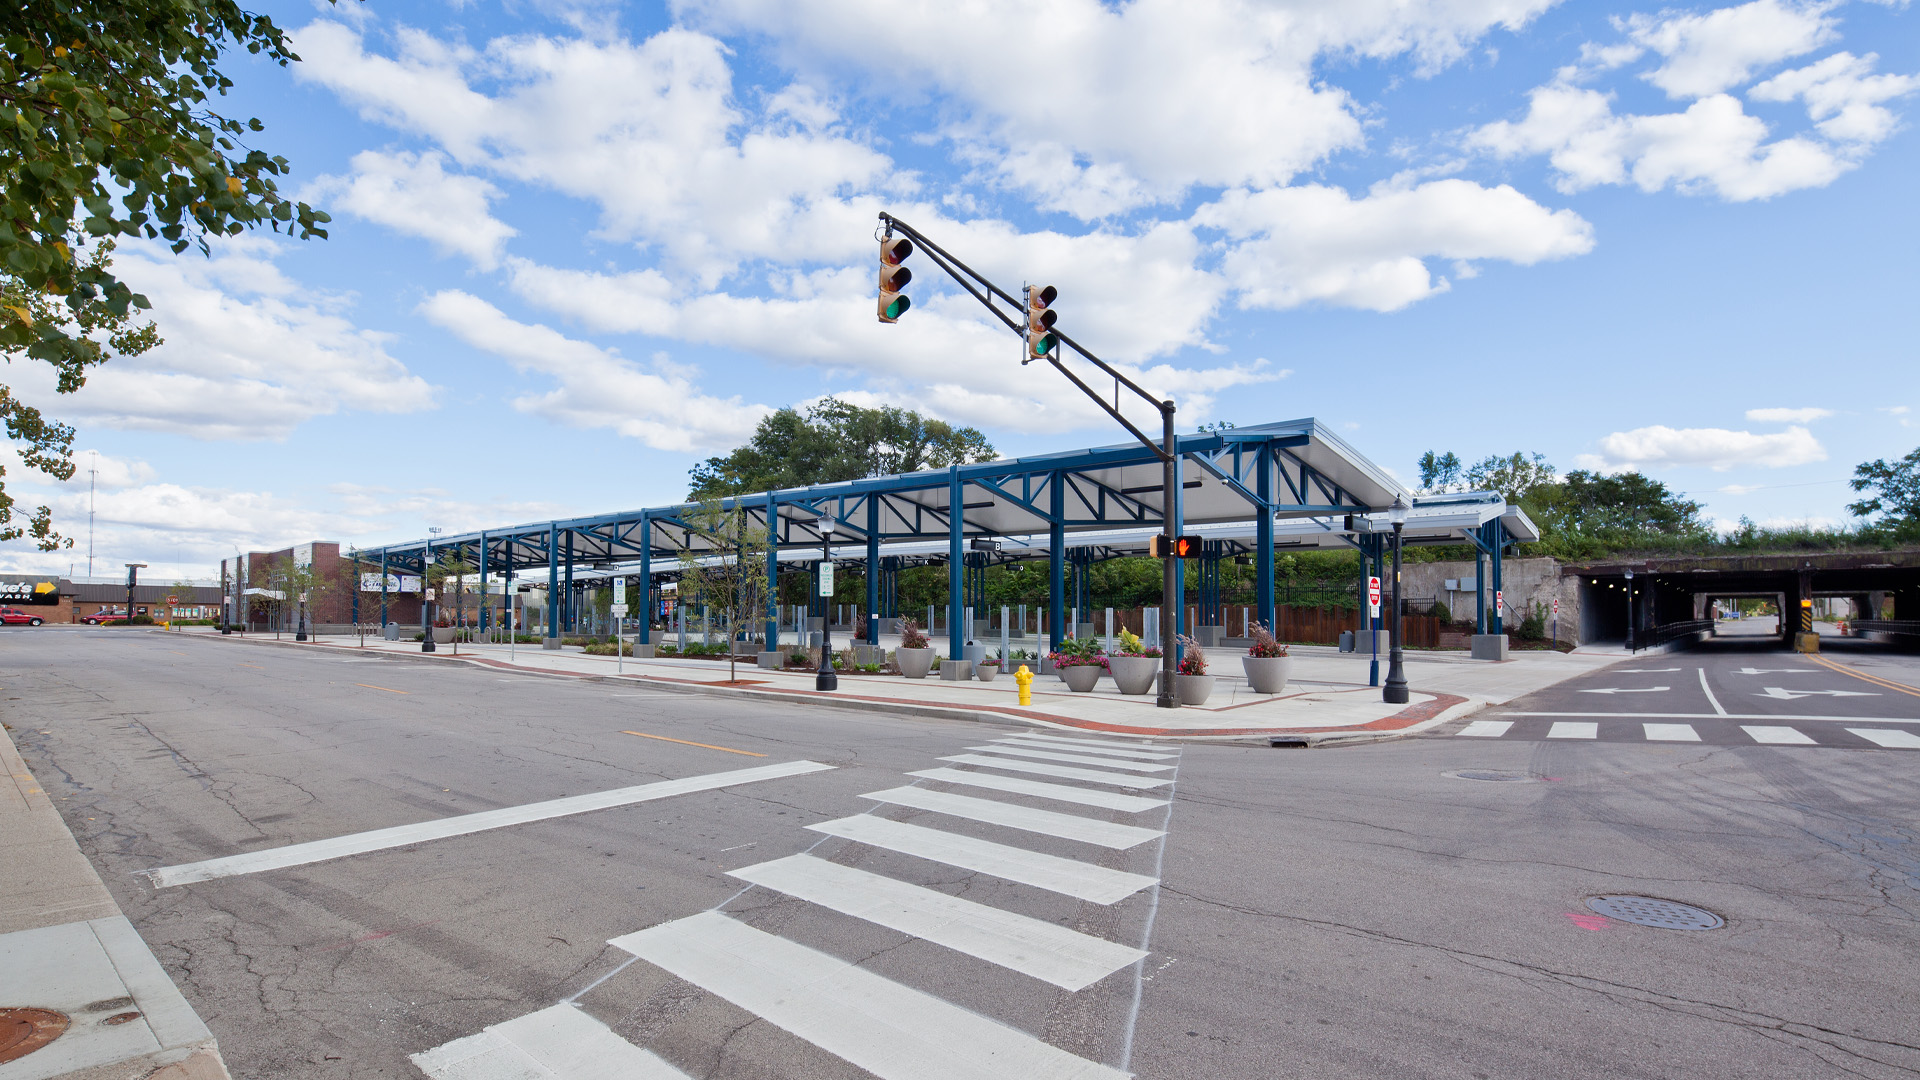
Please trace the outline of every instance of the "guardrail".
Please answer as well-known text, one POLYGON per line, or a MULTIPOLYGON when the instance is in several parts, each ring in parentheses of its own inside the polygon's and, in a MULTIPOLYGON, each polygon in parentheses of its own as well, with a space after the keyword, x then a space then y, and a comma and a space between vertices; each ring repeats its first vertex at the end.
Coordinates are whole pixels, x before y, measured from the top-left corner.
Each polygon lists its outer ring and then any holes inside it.
POLYGON ((1644 636, 1644 640, 1636 638, 1635 649, 1650 648, 1666 644, 1684 638, 1712 632, 1715 625, 1712 619, 1704 620, 1688 620, 1664 624, 1654 628, 1644 636))
POLYGON ((1852 632, 1872 632, 1903 636, 1920 636, 1920 621, 1910 620, 1856 620, 1848 620, 1848 626, 1852 632))

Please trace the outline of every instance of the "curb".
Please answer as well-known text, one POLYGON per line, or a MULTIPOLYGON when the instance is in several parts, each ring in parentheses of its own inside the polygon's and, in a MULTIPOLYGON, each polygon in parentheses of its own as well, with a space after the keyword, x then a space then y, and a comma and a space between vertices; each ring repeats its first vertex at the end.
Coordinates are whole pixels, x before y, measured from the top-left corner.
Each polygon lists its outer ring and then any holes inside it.
MULTIPOLYGON (((1485 702, 1433 691, 1413 691, 1431 699, 1365 725, 1336 729, 1198 729, 1188 732, 1085 721, 1025 710, 968 707, 845 697, 795 697, 805 692, 779 688, 758 689, 644 675, 598 674, 531 668, 484 657, 401 653, 376 649, 376 657, 406 662, 455 663, 542 678, 560 678, 654 688, 666 692, 755 700, 771 700, 856 711, 1011 726, 1027 725, 1058 730, 1097 732, 1140 738, 1205 742, 1255 742, 1267 739, 1272 746, 1335 746, 1387 741, 1416 734, 1464 714, 1451 711, 1465 704, 1475 711, 1485 702), (1376 725, 1431 710, 1435 715, 1411 717, 1415 722, 1403 728, 1372 728, 1376 725)), ((226 637, 229 643, 360 651, 356 646, 226 637)))

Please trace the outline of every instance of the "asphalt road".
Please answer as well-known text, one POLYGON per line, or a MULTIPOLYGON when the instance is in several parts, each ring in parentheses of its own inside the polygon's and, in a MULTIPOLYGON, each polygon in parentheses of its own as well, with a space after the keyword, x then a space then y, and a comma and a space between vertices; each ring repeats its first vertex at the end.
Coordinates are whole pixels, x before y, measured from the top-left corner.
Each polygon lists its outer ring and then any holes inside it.
POLYGON ((931 1045, 945 1068, 999 1045, 1028 1063, 997 1075, 1098 1077, 1100 1065, 1150 1077, 1890 1077, 1919 1075, 1920 805, 1912 753, 1801 747, 1437 736, 1331 751, 1188 744, 1159 759, 1070 747, 1093 766, 1061 761, 1011 727, 755 703, 229 641, 185 641, 132 630, 0 634, 0 716, 124 908, 214 1031, 236 1077, 421 1077, 409 1056, 451 1045, 477 1053, 556 1007, 696 1078, 935 1076, 913 1053, 931 1045), (387 847, 159 887, 143 873, 318 840, 800 760, 833 768, 387 847), (864 874, 980 905, 908 933, 859 914, 833 881, 895 888, 864 874), (1718 931, 1659 930, 1595 916, 1585 900, 1622 893, 1702 905, 1727 919, 1718 931), (1020 925, 1073 946, 1013 956, 984 937, 935 945, 986 908, 1027 917, 1020 925), (1106 808, 976 786, 993 775, 1170 804, 1106 808), (881 791, 898 800, 984 796, 1004 824, 972 819, 976 803, 931 810, 860 797, 881 791), (822 901, 740 879, 808 868, 822 901), (1012 762, 1091 770, 1101 781, 1012 769, 1012 762), (959 770, 976 784, 910 776, 936 767, 959 770), (984 873, 957 864, 990 856, 1010 860, 984 873), (939 759, 988 752, 999 767, 939 759), (1111 952, 1145 944, 1139 964, 1111 952))

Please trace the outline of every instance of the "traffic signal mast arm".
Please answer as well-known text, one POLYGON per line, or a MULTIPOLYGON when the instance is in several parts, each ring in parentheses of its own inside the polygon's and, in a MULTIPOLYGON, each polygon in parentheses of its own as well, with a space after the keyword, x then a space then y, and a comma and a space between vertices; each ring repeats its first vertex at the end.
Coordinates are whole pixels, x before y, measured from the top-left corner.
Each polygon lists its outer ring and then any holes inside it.
MULTIPOLYGON (((1029 328, 1025 315, 1027 305, 960 261, 916 229, 883 211, 878 217, 890 231, 897 230, 915 241, 931 260, 1007 326, 1026 340, 1029 328), (992 302, 996 296, 1023 314, 1021 319, 1012 318, 992 302)), ((1063 364, 1057 349, 1045 359, 1112 417, 1164 461, 1170 461, 1174 450, 1170 442, 1164 447, 1145 434, 1118 410, 1117 401, 1111 403, 1063 364)), ((1158 410, 1170 424, 1174 410, 1174 403, 1156 397, 1056 328, 1050 326, 1049 330, 1059 343, 1069 348, 1158 410)))

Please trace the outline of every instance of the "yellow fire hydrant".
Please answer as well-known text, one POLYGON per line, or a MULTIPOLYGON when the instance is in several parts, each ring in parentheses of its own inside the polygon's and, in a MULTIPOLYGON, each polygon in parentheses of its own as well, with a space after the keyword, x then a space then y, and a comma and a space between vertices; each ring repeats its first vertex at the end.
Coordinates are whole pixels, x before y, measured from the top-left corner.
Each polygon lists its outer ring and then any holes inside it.
POLYGON ((1031 705, 1031 685, 1035 676, 1030 672, 1026 665, 1022 664, 1017 670, 1014 677, 1018 687, 1018 704, 1023 705, 1031 705))

